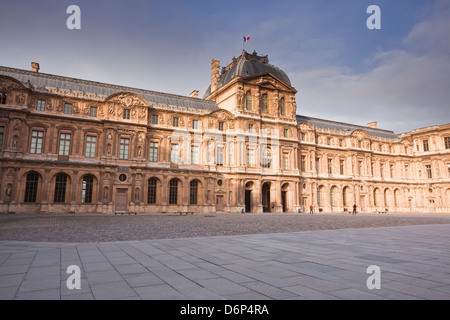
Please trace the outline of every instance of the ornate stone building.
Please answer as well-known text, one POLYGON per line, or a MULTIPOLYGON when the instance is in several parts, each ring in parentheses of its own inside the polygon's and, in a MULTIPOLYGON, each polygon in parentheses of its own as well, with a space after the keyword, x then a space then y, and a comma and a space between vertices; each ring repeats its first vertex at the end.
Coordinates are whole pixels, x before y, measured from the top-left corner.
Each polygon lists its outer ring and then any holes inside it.
POLYGON ((274 212, 308 210, 311 203, 318 212, 349 212, 355 203, 362 212, 450 212, 450 124, 419 129, 400 134, 376 128, 376 123, 360 126, 297 115, 296 91, 283 71, 269 63, 267 56, 244 52, 221 70, 219 61, 211 60, 211 84, 201 99, 196 90, 188 97, 40 73, 38 63, 32 63, 32 72, 0 66, 0 213, 49 212, 94 212, 103 213, 126 212, 274 212))

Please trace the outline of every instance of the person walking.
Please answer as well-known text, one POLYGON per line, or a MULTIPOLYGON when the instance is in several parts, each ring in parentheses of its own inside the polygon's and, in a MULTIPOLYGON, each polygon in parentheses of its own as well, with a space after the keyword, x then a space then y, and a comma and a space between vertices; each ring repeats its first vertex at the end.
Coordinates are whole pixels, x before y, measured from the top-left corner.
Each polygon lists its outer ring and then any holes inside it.
POLYGON ((313 214, 313 207, 314 206, 310 205, 310 214, 313 214))
POLYGON ((357 211, 356 213, 356 209, 357 207, 355 203, 353 206, 353 210, 352 215, 356 215, 357 211))

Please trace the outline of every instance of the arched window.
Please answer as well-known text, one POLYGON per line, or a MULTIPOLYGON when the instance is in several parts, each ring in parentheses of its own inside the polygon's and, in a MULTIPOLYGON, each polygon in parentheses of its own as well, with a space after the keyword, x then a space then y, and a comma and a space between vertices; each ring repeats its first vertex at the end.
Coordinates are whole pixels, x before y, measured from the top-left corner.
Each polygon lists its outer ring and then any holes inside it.
POLYGON ((323 205, 322 202, 322 191, 323 187, 321 186, 319 186, 317 190, 317 202, 318 206, 322 206, 323 205))
POLYGON ((344 187, 343 192, 343 205, 344 207, 347 206, 347 193, 348 187, 344 187))
POLYGON ((197 205, 198 201, 198 181, 196 180, 194 180, 190 182, 190 204, 193 205, 197 205))
POLYGON ((169 190, 169 204, 178 204, 178 180, 176 179, 172 179, 169 184, 170 189, 169 190))
POLYGON ((268 94, 267 96, 267 94, 263 94, 261 98, 261 112, 265 113, 269 113, 268 94))
POLYGON ((285 101, 284 97, 280 99, 279 104, 280 108, 280 112, 282 116, 286 115, 286 108, 285 101))
POLYGON ((394 192, 394 206, 397 207, 398 207, 398 201, 399 191, 397 188, 394 192))
POLYGON ((385 189, 384 194, 384 204, 387 208, 388 204, 388 189, 385 189))
POLYGON ((377 189, 374 189, 373 194, 374 204, 375 208, 377 205, 377 189))
POLYGON ((251 92, 250 90, 246 92, 245 97, 245 104, 246 110, 251 111, 252 109, 252 99, 251 92))
POLYGON ((263 157, 263 164, 262 162, 263 168, 271 168, 272 166, 272 153, 270 148, 266 147, 264 150, 263 157))
POLYGON ((27 174, 27 176, 25 188, 25 193, 24 202, 29 203, 34 203, 36 202, 37 192, 38 188, 39 174, 35 172, 31 172, 27 174))
POLYGON ((157 184, 157 179, 155 178, 150 178, 148 181, 148 204, 156 204, 156 200, 157 184))
POLYGON ((332 207, 335 205, 335 188, 337 187, 332 187, 330 191, 330 203, 332 207))
POLYGON ((94 177, 91 175, 86 175, 83 177, 82 188, 82 203, 92 203, 93 189, 94 177))
POLYGON ((56 176, 55 181, 54 198, 54 202, 57 203, 64 203, 65 201, 66 190, 67 180, 67 175, 62 173, 56 176))

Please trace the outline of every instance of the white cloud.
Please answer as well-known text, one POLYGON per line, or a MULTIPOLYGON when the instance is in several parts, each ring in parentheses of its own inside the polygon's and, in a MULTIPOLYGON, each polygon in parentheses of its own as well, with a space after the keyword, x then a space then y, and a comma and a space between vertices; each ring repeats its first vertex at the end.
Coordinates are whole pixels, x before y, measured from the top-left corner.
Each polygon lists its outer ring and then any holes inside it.
POLYGON ((449 53, 450 23, 448 18, 450 10, 449 1, 437 1, 433 7, 430 16, 416 24, 404 40, 402 49, 378 52, 371 57, 373 67, 368 71, 358 73, 341 66, 329 66, 289 75, 298 88, 299 113, 312 116, 364 125, 371 121, 378 121, 380 127, 398 132, 402 132, 425 126, 450 122, 450 64, 449 53))

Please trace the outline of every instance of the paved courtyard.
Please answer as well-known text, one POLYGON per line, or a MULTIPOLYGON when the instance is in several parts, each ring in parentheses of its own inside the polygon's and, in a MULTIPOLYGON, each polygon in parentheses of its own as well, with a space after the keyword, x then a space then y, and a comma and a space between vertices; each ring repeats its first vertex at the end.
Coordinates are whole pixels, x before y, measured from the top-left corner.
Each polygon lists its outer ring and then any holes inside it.
POLYGON ((102 223, 101 217, 88 215, 76 217, 63 215, 51 216, 0 216, 0 299, 165 299, 208 300, 358 299, 450 299, 450 217, 427 217, 360 215, 285 215, 223 216, 225 215, 163 216, 111 216, 102 223), (81 271, 81 289, 67 289, 67 268, 71 265, 79 266, 81 271), (381 288, 369 290, 366 280, 373 275, 365 272, 371 264, 380 267, 381 288), (187 236, 184 232, 190 228, 196 229, 187 236), (108 238, 113 230, 117 241, 108 238), (155 219, 160 223, 156 226, 151 224, 155 219))

